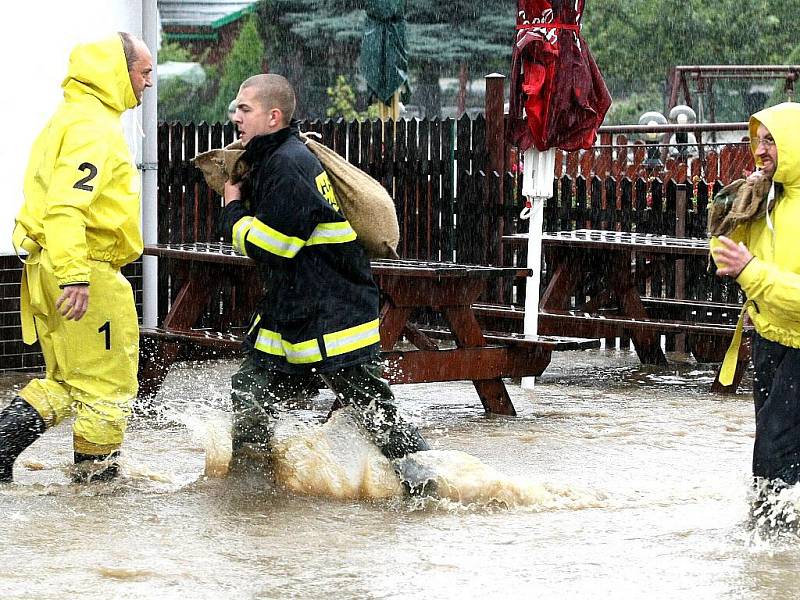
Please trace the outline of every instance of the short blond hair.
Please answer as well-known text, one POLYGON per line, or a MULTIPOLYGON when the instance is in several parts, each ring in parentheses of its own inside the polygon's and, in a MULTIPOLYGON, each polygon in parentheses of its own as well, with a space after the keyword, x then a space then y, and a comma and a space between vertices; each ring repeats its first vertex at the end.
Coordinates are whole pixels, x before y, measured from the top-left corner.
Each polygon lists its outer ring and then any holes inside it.
POLYGON ((280 110, 283 116, 283 126, 288 125, 294 115, 296 104, 295 92, 287 79, 281 75, 273 74, 260 74, 248 78, 241 84, 240 89, 253 88, 256 93, 256 98, 264 109, 269 110, 276 108, 280 110))

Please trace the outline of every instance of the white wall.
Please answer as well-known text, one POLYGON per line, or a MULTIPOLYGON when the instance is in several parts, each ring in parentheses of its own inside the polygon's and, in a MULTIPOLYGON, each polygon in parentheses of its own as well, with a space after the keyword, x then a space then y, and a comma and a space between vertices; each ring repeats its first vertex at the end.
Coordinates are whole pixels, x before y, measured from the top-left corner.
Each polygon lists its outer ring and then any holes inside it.
MULTIPOLYGON (((2 84, 0 88, 0 129, 2 136, 0 143, 0 254, 13 254, 10 240, 15 216, 22 202, 22 185, 24 172, 32 142, 62 98, 61 82, 66 74, 70 49, 77 43, 98 39, 118 31, 127 31, 141 38, 142 0, 12 0, 4 2, 0 26, 0 55, 2 59, 2 84)), ((141 107, 126 113, 123 121, 127 138, 139 161, 141 154, 141 138, 136 120, 141 118, 141 107)))

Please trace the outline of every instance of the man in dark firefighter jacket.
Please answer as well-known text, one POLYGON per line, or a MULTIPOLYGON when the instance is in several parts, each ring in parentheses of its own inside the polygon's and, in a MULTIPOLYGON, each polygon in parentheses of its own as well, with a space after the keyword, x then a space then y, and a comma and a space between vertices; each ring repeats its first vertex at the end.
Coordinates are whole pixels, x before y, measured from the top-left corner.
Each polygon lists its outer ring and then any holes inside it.
POLYGON ((337 395, 337 404, 352 406, 362 426, 372 435, 385 456, 392 460, 429 447, 415 426, 399 417, 389 385, 373 373, 379 345, 378 290, 372 278, 368 257, 339 206, 325 170, 300 139, 292 118, 295 107, 295 93, 287 80, 279 75, 264 74, 245 79, 239 90, 234 118, 245 150, 242 158, 251 166, 248 188, 249 208, 242 199, 242 184, 225 183, 222 225, 237 252, 249 256, 259 264, 266 292, 253 318, 245 344, 247 356, 232 381, 234 459, 251 450, 266 452, 276 405, 301 393, 318 374, 337 395))

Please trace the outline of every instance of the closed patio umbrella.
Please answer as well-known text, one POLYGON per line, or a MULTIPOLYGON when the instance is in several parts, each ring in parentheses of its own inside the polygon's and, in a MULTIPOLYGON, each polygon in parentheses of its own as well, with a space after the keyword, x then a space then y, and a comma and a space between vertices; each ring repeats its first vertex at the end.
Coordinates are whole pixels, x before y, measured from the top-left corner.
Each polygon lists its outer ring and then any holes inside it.
POLYGON ((359 62, 362 75, 366 80, 370 92, 381 104, 381 117, 396 120, 399 116, 399 97, 401 89, 407 85, 408 77, 407 73, 408 59, 405 31, 405 0, 366 0, 366 19, 359 62))
MULTIPOLYGON (((552 196, 556 148, 567 150, 590 149, 596 140, 596 133, 611 103, 611 98, 597 66, 581 33, 581 20, 586 0, 518 0, 517 32, 512 53, 510 120, 507 140, 523 152, 523 194, 526 198, 526 206, 520 217, 531 219, 529 232, 527 265, 534 273, 527 281, 524 332, 533 335, 537 334, 543 212, 544 199, 552 196)), ((532 388, 533 378, 524 378, 523 387, 532 388)))

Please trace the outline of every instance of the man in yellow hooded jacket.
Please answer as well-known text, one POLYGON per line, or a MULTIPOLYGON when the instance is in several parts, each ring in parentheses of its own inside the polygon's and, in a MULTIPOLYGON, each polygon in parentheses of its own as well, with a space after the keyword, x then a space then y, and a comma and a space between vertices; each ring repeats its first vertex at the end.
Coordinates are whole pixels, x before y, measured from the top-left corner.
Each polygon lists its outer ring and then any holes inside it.
MULTIPOLYGON (((754 476, 772 483, 792 485, 800 481, 800 136, 800 103, 783 103, 754 114, 749 122, 750 142, 758 169, 750 178, 768 177, 772 185, 765 216, 739 226, 728 236, 711 240, 718 275, 734 277, 747 296, 745 308, 756 330, 753 341, 754 382, 753 387, 756 421, 756 431, 752 466, 754 476)), ((735 354, 735 346, 725 359, 728 363, 735 354)))
POLYGON ((137 392, 138 322, 132 291, 120 268, 139 257, 143 248, 140 225, 140 177, 123 134, 120 115, 141 103, 144 89, 151 86, 152 56, 143 42, 125 32, 106 39, 76 46, 70 54, 68 73, 62 84, 64 100, 34 142, 25 175, 24 204, 17 217, 13 242, 26 261, 22 281, 21 312, 24 342, 32 345, 38 338, 46 363, 46 377, 30 381, 0 414, 0 481, 12 481, 14 460, 47 429, 74 414, 73 441, 77 474, 102 479, 116 476, 118 467, 115 460, 122 442, 131 403, 137 392))

